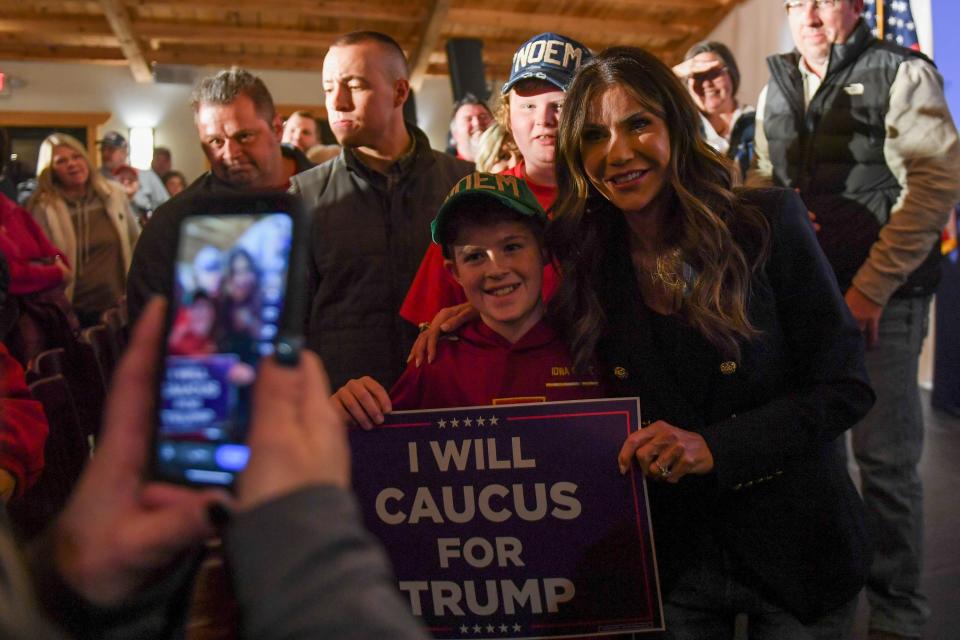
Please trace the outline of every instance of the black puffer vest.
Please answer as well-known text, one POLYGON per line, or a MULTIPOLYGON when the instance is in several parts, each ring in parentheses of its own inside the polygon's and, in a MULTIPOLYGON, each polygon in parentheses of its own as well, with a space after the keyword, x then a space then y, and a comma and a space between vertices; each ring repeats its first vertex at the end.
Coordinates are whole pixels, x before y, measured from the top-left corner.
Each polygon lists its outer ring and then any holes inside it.
MULTIPOLYGON (((772 56, 767 61, 771 74, 764 113, 764 125, 776 185, 798 189, 809 209, 815 213, 821 228, 817 237, 837 276, 841 289, 845 290, 868 255, 903 188, 888 167, 884 158, 885 124, 891 86, 903 61, 922 54, 876 39, 862 19, 845 44, 833 46, 827 73, 808 107, 804 108, 803 80, 799 68, 799 52, 772 56)), ((929 257, 894 295, 904 297, 931 294, 939 278, 938 250, 935 246, 929 257)))

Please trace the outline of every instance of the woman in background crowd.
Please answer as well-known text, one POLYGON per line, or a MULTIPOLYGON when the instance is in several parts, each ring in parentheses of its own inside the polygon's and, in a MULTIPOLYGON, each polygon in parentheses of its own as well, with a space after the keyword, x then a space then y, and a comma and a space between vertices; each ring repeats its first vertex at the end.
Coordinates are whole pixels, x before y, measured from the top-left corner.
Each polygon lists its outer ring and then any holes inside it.
POLYGON ((736 613, 747 613, 751 639, 849 638, 858 594, 864 582, 869 558, 861 504, 835 443, 872 406, 873 396, 864 371, 862 337, 844 302, 798 196, 789 190, 734 191, 730 168, 702 141, 695 106, 679 79, 655 56, 639 49, 616 46, 581 67, 568 92, 558 147, 558 196, 547 241, 564 275, 551 307, 578 369, 594 368, 613 395, 640 398, 645 428, 628 435, 617 460, 622 474, 634 467, 648 477, 667 632, 671 638, 732 638, 736 613))
POLYGON ((740 83, 740 72, 734 56, 726 45, 715 41, 702 41, 689 49, 684 57, 684 61, 673 68, 674 73, 684 81, 699 111, 703 133, 708 144, 719 152, 734 160, 740 172, 741 182, 745 178, 753 157, 755 111, 753 107, 739 104, 736 98, 740 83))
POLYGON ((36 220, 54 245, 62 249, 74 270, 75 280, 66 290, 83 326, 96 325, 102 312, 115 305, 123 294, 133 246, 139 234, 139 226, 121 184, 107 180, 93 168, 83 145, 73 137, 59 132, 47 137, 41 144, 38 155, 38 185, 27 206, 36 220))
POLYGON ((510 134, 498 123, 494 123, 481 134, 478 144, 476 159, 476 167, 478 172, 491 173, 499 173, 511 170, 520 162, 520 153, 510 134))

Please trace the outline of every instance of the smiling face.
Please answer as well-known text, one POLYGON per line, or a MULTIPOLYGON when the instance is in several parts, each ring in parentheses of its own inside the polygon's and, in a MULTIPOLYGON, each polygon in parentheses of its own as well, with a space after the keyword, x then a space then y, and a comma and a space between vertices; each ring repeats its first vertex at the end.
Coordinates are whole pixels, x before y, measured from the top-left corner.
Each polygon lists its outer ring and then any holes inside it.
POLYGON ((51 166, 55 180, 65 192, 77 192, 85 189, 90 173, 90 169, 83 155, 68 145, 56 145, 52 151, 51 166))
POLYGON ((843 44, 855 28, 863 8, 863 0, 840 0, 837 4, 817 9, 814 2, 806 2, 795 8, 787 10, 789 24, 794 43, 808 65, 815 69, 825 67, 829 59, 831 44, 843 44))
POLYGON ((253 101, 246 95, 241 94, 230 104, 199 104, 195 118, 201 143, 214 175, 232 185, 245 189, 261 189, 274 188, 283 184, 283 168, 280 147, 280 117, 276 115, 272 123, 264 120, 257 111, 253 101))
POLYGON ((722 66, 722 61, 718 55, 712 52, 702 52, 693 57, 695 61, 707 63, 720 63, 720 66, 703 73, 692 75, 687 81, 690 92, 699 110, 703 113, 709 115, 731 113, 736 110, 736 102, 734 96, 733 81, 727 69, 722 66))
POLYGON ((593 186, 615 206, 625 213, 660 213, 662 196, 667 190, 671 156, 670 137, 666 122, 638 100, 622 86, 615 85, 596 95, 589 103, 581 141, 581 154, 585 172, 593 186))
POLYGON ((314 119, 297 114, 293 114, 286 122, 283 129, 282 142, 294 145, 301 150, 305 152, 317 144, 317 125, 314 119))
POLYGON ((555 152, 560 114, 565 95, 563 91, 548 82, 536 80, 528 80, 519 83, 510 89, 509 100, 510 128, 514 139, 528 168, 553 170, 555 163, 555 152))
POLYGON ((469 161, 474 161, 480 138, 483 133, 492 124, 492 117, 489 111, 484 105, 476 104, 465 104, 457 110, 451 127, 451 131, 459 157, 469 161))
POLYGON ((478 311, 484 323, 513 344, 543 317, 543 306, 541 294, 544 258, 540 244, 528 225, 521 222, 504 221, 492 225, 466 226, 459 232, 453 246, 453 259, 445 261, 451 274, 463 288, 466 298, 478 311))
POLYGON ((390 56, 380 43, 369 41, 364 41, 355 44, 331 47, 323 63, 323 87, 330 126, 340 145, 350 147, 377 147, 399 114, 408 94, 409 83, 403 78, 399 63, 390 56))

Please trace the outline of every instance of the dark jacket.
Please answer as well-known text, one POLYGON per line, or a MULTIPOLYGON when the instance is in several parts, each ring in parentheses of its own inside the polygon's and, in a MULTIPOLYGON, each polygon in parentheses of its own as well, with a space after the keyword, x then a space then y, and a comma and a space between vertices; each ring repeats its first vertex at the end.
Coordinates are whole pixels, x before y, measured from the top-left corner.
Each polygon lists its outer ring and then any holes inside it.
POLYGON ((151 297, 158 294, 170 298, 173 292, 174 276, 180 221, 189 213, 195 211, 194 204, 197 198, 220 194, 235 195, 241 191, 221 180, 208 171, 174 197, 163 203, 154 213, 142 232, 135 249, 127 281, 127 306, 131 325, 136 322, 151 297))
MULTIPOLYGON (((181 192, 158 207, 143 230, 137 243, 127 281, 127 306, 131 324, 135 322, 151 297, 158 294, 169 298, 173 291, 173 278, 180 221, 187 214, 195 211, 194 203, 199 198, 220 195, 237 195, 245 191, 225 182, 208 171, 202 175, 181 192)), ((299 150, 288 145, 279 145, 283 158, 293 159, 297 172, 314 167, 299 150)))
MULTIPOLYGON (((808 208, 816 213, 823 231, 818 237, 844 291, 848 287, 876 241, 881 227, 889 221, 891 211, 903 187, 888 167, 884 147, 890 90, 902 62, 911 58, 923 58, 922 54, 875 38, 863 20, 843 45, 834 45, 828 69, 816 94, 805 109, 803 83, 799 68, 800 54, 796 52, 768 57, 770 76, 763 119, 775 181, 778 186, 798 188, 808 208)), ((905 296, 932 294, 939 279, 938 248, 933 247, 927 261, 920 265, 894 295, 905 296)))
POLYGON ((763 333, 750 342, 742 342, 742 355, 735 367, 694 330, 681 323, 670 350, 656 347, 653 313, 643 304, 633 275, 626 229, 613 231, 614 246, 603 266, 606 285, 599 293, 609 321, 598 349, 599 371, 614 396, 640 396, 643 423, 661 420, 703 435, 716 464, 709 475, 684 477, 678 484, 650 483, 650 495, 659 567, 667 598, 673 582, 685 570, 703 560, 704 549, 721 548, 734 562, 732 573, 803 620, 810 620, 853 598, 863 585, 869 562, 861 502, 838 453, 836 440, 868 411, 875 400, 864 371, 862 338, 838 290, 832 271, 819 249, 802 201, 790 191, 773 189, 749 192, 744 200, 760 209, 771 222, 771 254, 763 270, 753 278, 748 311, 752 324, 763 333))
POLYGON ((311 245, 308 264, 308 309, 307 346, 321 355, 334 390, 350 379, 370 375, 389 389, 404 370, 406 356, 416 335, 416 328, 397 314, 430 240, 429 223, 454 183, 473 169, 473 165, 431 149, 425 135, 416 128, 409 129, 416 140, 413 156, 401 162, 401 174, 391 187, 387 177, 364 166, 350 149, 344 149, 339 156, 292 179, 292 191, 300 195, 306 210, 313 212, 311 245))

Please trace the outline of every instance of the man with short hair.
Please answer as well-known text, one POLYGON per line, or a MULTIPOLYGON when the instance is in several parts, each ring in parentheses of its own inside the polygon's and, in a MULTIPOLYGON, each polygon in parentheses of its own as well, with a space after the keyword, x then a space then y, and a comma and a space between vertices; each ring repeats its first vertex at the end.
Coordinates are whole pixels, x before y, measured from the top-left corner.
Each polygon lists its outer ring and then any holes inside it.
POLYGON ((410 92, 406 59, 398 44, 386 34, 368 31, 346 34, 335 41, 324 59, 322 80, 330 126, 343 149, 339 156, 292 179, 292 189, 314 215, 308 274, 309 314, 306 344, 322 356, 334 389, 360 375, 371 375, 389 386, 399 377, 417 330, 398 316, 399 307, 430 239, 429 224, 450 188, 474 166, 432 149, 424 133, 403 119, 403 106, 410 92))
POLYGON ((757 174, 779 185, 797 189, 810 209, 822 248, 830 261, 851 312, 863 331, 867 342, 866 365, 878 399, 871 413, 852 430, 853 450, 860 469, 869 533, 874 545, 874 558, 866 588, 870 606, 870 639, 919 638, 930 609, 919 589, 922 552, 922 489, 916 467, 922 454, 923 424, 917 380, 918 360, 927 325, 928 308, 939 277, 938 235, 960 193, 960 143, 944 97, 942 79, 930 62, 919 53, 875 38, 862 18, 863 0, 788 0, 784 3, 796 51, 767 59, 772 77, 758 100, 756 125, 757 174))
POLYGON ((450 130, 457 157, 463 160, 475 162, 479 141, 482 134, 493 122, 493 116, 486 104, 471 93, 466 93, 460 100, 455 103, 450 126, 450 130))
MULTIPOLYGON (((149 170, 138 170, 138 176, 139 187, 130 203, 140 219, 148 218, 153 211, 170 197, 159 175, 149 170)), ((100 173, 110 180, 118 180, 114 172, 123 167, 127 166, 129 149, 126 138, 117 131, 109 131, 99 142, 101 149, 101 162, 100 173)))
POLYGON ((284 124, 282 139, 283 143, 292 145, 300 149, 303 153, 307 153, 310 149, 318 143, 317 123, 314 117, 310 112, 304 111, 296 111, 288 118, 284 124))
POLYGON ((170 149, 166 147, 160 146, 154 148, 151 168, 162 180, 172 169, 172 155, 170 149))
POLYGON ((159 294, 169 297, 172 292, 177 236, 180 219, 192 209, 193 202, 199 197, 212 195, 287 189, 292 175, 302 169, 294 159, 285 157, 280 145, 281 119, 276 112, 272 97, 263 82, 248 71, 235 67, 200 80, 190 99, 200 142, 211 168, 175 198, 171 199, 157 210, 138 241, 128 278, 127 301, 131 322, 135 321, 143 307, 152 295, 159 294))

